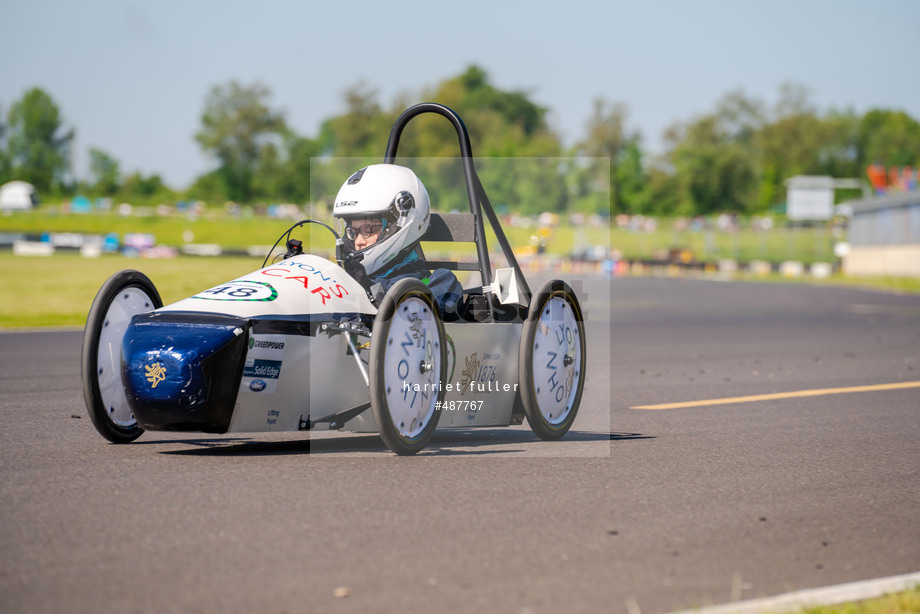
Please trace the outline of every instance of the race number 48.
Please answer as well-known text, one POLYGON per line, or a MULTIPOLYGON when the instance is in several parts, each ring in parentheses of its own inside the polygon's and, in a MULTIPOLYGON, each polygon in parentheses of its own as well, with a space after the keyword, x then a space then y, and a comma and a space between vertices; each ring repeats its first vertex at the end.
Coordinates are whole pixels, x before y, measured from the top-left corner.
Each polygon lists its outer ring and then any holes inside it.
POLYGON ((209 289, 195 295, 191 298, 206 300, 231 301, 257 301, 264 302, 276 300, 278 293, 269 283, 254 281, 233 281, 209 289))

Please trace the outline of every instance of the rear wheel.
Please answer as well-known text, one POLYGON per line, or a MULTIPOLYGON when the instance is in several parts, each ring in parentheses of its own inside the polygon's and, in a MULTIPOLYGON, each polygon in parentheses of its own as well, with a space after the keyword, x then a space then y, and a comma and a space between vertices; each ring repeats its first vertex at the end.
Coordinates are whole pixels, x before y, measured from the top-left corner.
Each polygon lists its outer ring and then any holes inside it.
POLYGON ((536 435, 545 440, 560 439, 571 427, 579 407, 585 380, 585 332, 582 311, 574 291, 562 280, 553 280, 546 283, 532 299, 527 319, 523 325, 519 359, 521 397, 528 422, 536 435))
POLYGON ((162 301, 155 287, 148 277, 136 270, 123 270, 111 276, 99 290, 90 310, 85 327, 82 350, 82 375, 85 403, 92 422, 99 433, 113 443, 130 443, 144 432, 138 424, 128 403, 121 377, 122 363, 122 338, 133 316, 161 307, 162 301))
POLYGON ((439 420, 444 393, 441 384, 445 379, 447 366, 445 332, 431 291, 419 280, 405 279, 395 283, 384 297, 374 321, 369 360, 370 371, 369 380, 371 405, 380 436, 392 451, 400 455, 415 454, 423 448, 431 438, 439 420))

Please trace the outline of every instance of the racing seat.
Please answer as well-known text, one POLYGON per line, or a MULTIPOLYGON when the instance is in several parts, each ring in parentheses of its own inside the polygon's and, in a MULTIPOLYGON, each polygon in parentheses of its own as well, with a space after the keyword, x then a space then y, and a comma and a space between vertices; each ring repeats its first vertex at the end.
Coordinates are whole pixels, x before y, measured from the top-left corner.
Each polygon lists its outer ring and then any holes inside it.
MULTIPOLYGON (((422 242, 467 242, 476 243, 475 228, 475 222, 472 214, 464 213, 441 214, 432 212, 428 230, 421 239, 422 242)), ((426 260, 430 268, 443 268, 456 271, 480 271, 479 262, 436 261, 426 260)))
MULTIPOLYGON (((469 213, 453 213, 443 214, 432 212, 429 227, 420 242, 477 243, 474 216, 469 213)), ((488 298, 484 293, 482 285, 465 288, 456 314, 443 314, 446 321, 488 322, 490 317, 488 298)), ((428 260, 419 247, 419 257, 429 270, 442 269, 457 271, 481 272, 479 261, 428 260)), ((492 316, 496 322, 522 321, 526 314, 526 310, 522 311, 511 306, 493 304, 492 316)))

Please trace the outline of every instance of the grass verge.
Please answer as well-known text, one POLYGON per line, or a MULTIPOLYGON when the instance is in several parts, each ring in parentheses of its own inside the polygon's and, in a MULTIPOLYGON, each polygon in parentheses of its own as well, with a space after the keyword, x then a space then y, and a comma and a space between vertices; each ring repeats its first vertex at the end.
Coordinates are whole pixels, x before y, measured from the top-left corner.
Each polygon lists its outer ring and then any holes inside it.
POLYGON ((801 610, 802 614, 915 614, 920 613, 920 586, 909 590, 883 596, 878 598, 829 606, 814 607, 801 610))
POLYGON ((59 253, 51 257, 18 257, 9 252, 0 252, 0 280, 7 299, 0 303, 0 328, 83 326, 95 295, 105 280, 112 274, 123 269, 137 269, 151 278, 165 304, 180 300, 194 293, 248 273, 260 267, 262 258, 232 257, 209 258, 199 257, 181 257, 169 259, 148 259, 107 256, 90 259, 81 257, 75 253, 59 253))

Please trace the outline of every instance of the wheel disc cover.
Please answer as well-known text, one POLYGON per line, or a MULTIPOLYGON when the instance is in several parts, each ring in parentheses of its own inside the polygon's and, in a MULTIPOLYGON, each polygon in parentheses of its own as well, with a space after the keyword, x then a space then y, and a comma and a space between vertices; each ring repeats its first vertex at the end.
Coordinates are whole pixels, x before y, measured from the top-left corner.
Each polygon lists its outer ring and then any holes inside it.
POLYGON ((427 302, 418 298, 410 297, 398 304, 387 332, 383 379, 386 389, 386 402, 393 424, 400 435, 406 439, 411 439, 421 434, 430 422, 435 411, 440 383, 441 361, 440 343, 435 315, 427 302))
POLYGON ((582 375, 583 352, 577 319, 570 303, 560 296, 553 296, 543 305, 534 337, 532 362, 534 391, 536 400, 543 418, 549 424, 555 426, 564 422, 573 408, 582 375))
POLYGON ((154 306, 150 297, 138 287, 129 287, 120 291, 107 309, 101 328, 97 356, 96 375, 102 400, 109 420, 118 427, 129 428, 135 426, 137 422, 131 410, 126 397, 121 377, 122 361, 122 338, 133 316, 150 311, 154 306))

